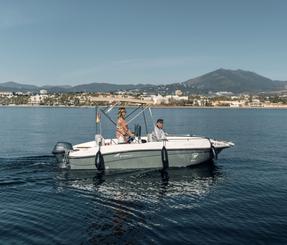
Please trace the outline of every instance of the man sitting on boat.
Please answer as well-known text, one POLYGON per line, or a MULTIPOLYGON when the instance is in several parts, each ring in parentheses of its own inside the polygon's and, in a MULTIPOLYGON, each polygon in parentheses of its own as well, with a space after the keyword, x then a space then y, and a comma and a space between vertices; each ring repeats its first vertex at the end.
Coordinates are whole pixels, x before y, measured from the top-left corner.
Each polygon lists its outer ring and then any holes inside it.
POLYGON ((134 136, 132 132, 128 129, 128 127, 127 123, 125 119, 126 115, 126 111, 125 107, 120 107, 118 112, 118 116, 116 134, 116 138, 118 139, 118 143, 130 143, 132 140, 134 136))
POLYGON ((163 129, 163 119, 158 119, 154 128, 154 131, 152 133, 152 140, 155 141, 160 141, 167 140, 166 135, 166 134, 163 129))

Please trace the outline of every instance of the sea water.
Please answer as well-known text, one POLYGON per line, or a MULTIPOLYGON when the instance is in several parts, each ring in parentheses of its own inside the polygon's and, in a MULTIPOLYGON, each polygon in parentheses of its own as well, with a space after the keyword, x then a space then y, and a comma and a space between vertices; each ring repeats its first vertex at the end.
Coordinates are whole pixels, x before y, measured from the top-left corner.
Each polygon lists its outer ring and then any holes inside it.
MULTIPOLYGON (((235 146, 220 153, 218 161, 191 168, 172 169, 163 177, 158 170, 115 171, 102 173, 94 171, 65 171, 58 169, 51 152, 56 141, 66 141, 74 144, 94 140, 96 129, 94 108, 32 108, 0 107, 0 244, 185 244, 287 244, 287 134, 287 110, 271 109, 198 109, 186 108, 153 109, 153 120, 164 118, 165 130, 171 134, 184 134, 201 135, 235 142, 235 146)), ((97 130, 106 138, 115 136, 115 128, 107 119, 103 119, 97 130)), ((144 121, 140 116, 135 122, 142 124, 142 134, 146 133, 144 121)), ((147 131, 152 130, 152 120, 147 121, 147 131)), ((131 130, 134 122, 130 126, 131 130)))

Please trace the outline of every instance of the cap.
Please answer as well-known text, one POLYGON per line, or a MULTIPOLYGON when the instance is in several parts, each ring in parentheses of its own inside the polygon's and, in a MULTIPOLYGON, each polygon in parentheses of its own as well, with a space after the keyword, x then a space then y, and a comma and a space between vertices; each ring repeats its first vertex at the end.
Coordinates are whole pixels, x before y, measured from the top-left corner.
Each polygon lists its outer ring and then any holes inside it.
POLYGON ((158 118, 157 123, 163 123, 163 119, 159 119, 158 118))

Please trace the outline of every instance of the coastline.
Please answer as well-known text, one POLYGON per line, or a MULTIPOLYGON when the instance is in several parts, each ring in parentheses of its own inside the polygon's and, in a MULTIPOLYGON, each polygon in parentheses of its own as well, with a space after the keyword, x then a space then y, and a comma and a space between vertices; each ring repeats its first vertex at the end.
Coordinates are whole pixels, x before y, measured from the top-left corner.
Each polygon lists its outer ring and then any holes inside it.
MULTIPOLYGON (((187 106, 167 105, 151 105, 151 108, 164 109, 287 109, 287 105, 277 106, 257 106, 259 107, 253 106, 236 107, 224 106, 191 106, 187 105, 187 106)), ((14 108, 95 108, 95 106, 89 106, 87 105, 79 106, 57 105, 59 106, 41 105, 31 105, 27 104, 23 105, 1 105, 0 103, 0 109, 1 107, 14 108)), ((137 106, 131 105, 127 105, 127 107, 135 107, 137 106)))

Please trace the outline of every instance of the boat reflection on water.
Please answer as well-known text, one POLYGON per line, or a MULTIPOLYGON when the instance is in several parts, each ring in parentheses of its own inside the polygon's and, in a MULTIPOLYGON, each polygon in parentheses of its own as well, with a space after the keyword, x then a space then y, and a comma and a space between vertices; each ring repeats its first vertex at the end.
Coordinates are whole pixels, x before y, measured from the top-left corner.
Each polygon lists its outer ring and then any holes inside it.
POLYGON ((91 171, 66 171, 58 172, 57 179, 59 190, 64 191, 68 189, 77 192, 75 196, 81 203, 76 206, 84 211, 86 217, 85 220, 87 228, 88 239, 90 243, 95 244, 102 242, 109 243, 124 242, 132 242, 134 238, 134 232, 144 237, 138 239, 143 239, 151 232, 157 229, 156 224, 172 222, 173 213, 175 222, 181 212, 186 213, 187 209, 192 209, 200 205, 200 201, 204 198, 222 177, 220 170, 211 162, 190 168, 169 169, 165 173, 158 170, 108 171, 103 172, 91 171), (166 219, 168 215, 168 222, 166 219))
POLYGON ((80 190, 91 191, 95 191, 106 196, 117 198, 114 193, 124 192, 129 199, 140 198, 134 195, 156 197, 155 193, 159 193, 165 188, 167 193, 169 191, 169 196, 180 194, 197 193, 198 195, 206 193, 210 187, 216 183, 218 178, 222 175, 220 172, 220 168, 215 165, 213 161, 211 161, 204 164, 192 167, 184 168, 177 168, 165 170, 156 170, 152 169, 146 170, 109 170, 111 171, 72 170, 74 171, 66 170, 59 172, 57 176, 59 187, 70 187, 80 190))

